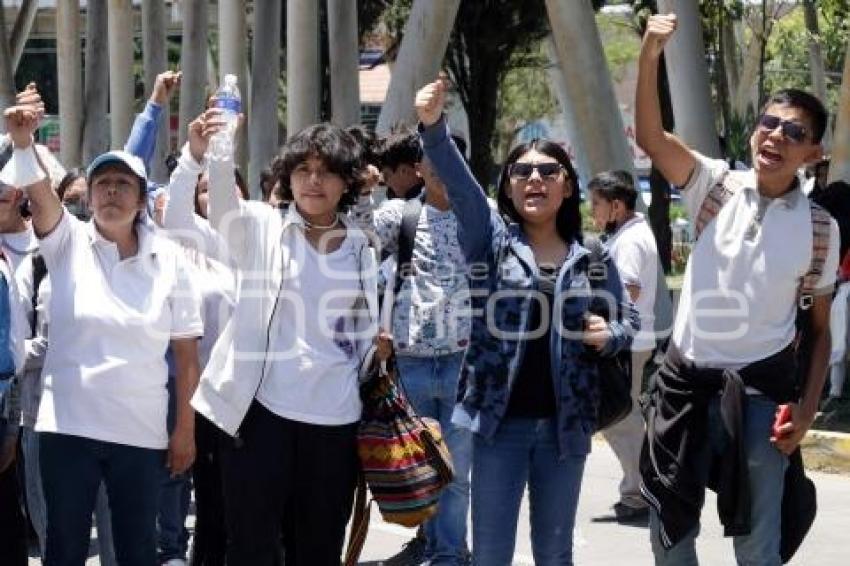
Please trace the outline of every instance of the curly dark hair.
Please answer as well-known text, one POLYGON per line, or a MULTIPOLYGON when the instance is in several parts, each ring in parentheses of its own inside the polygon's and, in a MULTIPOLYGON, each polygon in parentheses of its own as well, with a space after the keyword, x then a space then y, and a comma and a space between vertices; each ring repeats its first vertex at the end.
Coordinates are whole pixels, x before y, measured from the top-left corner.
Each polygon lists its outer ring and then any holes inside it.
POLYGON ((340 127, 327 123, 322 123, 309 126, 292 136, 283 147, 280 161, 275 169, 280 181, 280 191, 284 200, 294 200, 291 185, 291 176, 296 167, 311 157, 316 157, 322 160, 330 171, 340 176, 346 184, 346 188, 338 204, 338 209, 343 212, 356 202, 363 185, 361 146, 355 138, 340 127))
POLYGON ((511 221, 524 225, 524 220, 514 206, 508 192, 510 177, 509 173, 510 167, 529 151, 534 150, 553 158, 564 168, 568 183, 572 185, 572 191, 570 196, 564 199, 557 213, 556 220, 556 228, 560 236, 568 243, 575 241, 582 242, 579 183, 577 175, 568 155, 562 146, 552 141, 536 138, 528 142, 516 146, 508 155, 503 165, 498 185, 497 202, 500 213, 511 221))

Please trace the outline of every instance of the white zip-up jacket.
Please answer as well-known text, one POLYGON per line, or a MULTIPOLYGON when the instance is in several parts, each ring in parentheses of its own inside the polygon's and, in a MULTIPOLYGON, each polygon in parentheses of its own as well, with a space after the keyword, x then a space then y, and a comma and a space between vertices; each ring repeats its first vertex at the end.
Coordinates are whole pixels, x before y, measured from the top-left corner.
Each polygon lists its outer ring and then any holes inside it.
MULTIPOLYGON (((265 203, 240 200, 235 189, 232 160, 209 160, 209 225, 221 235, 231 263, 237 271, 236 307, 215 345, 192 400, 193 407, 228 434, 235 436, 270 367, 269 344, 276 344, 279 325, 272 325, 278 298, 286 283, 283 273, 287 266, 296 231, 303 229, 303 221, 293 205, 285 215, 265 203)), ((341 214, 342 220, 358 251, 363 299, 352 313, 347 329, 356 335, 355 346, 360 365, 360 376, 365 375, 371 361, 378 320, 377 281, 377 262, 367 236, 351 221, 341 214)), ((181 160, 192 159, 185 150, 181 160)))

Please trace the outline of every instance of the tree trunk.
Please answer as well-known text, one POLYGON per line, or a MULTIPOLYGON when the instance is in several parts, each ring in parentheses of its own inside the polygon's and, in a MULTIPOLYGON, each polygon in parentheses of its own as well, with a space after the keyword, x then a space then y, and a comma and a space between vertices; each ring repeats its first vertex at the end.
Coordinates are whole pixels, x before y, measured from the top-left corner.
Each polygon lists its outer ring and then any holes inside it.
POLYGON ((359 50, 357 5, 349 0, 328 0, 328 30, 330 58, 330 80, 332 121, 339 126, 346 126, 360 123, 359 76, 359 50))
POLYGON ((582 118, 576 121, 578 133, 588 154, 589 172, 591 176, 603 171, 615 169, 629 171, 634 177, 634 166, 630 148, 626 139, 619 106, 617 102, 595 19, 595 15, 589 0, 568 3, 558 0, 545 0, 562 72, 567 79, 568 96, 575 115, 582 118))
POLYGON ((87 3, 86 26, 85 82, 83 140, 83 163, 89 163, 97 156, 109 149, 108 89, 104 88, 104 81, 109 77, 107 9, 106 0, 91 0, 87 3))
POLYGON ((569 86, 557 56, 557 49, 553 38, 550 34, 546 41, 546 45, 549 61, 548 72, 552 89, 555 93, 564 118, 568 137, 572 150, 574 167, 581 178, 590 179, 590 165, 588 159, 588 151, 584 144, 584 139, 580 134, 578 123, 579 119, 572 106, 569 94, 569 86))
POLYGON ((111 140, 110 147, 117 149, 123 148, 128 137, 134 117, 134 79, 133 72, 134 52, 132 23, 133 19, 133 8, 130 0, 109 0, 108 21, 110 96, 110 124, 111 140))
MULTIPOLYGON (((763 46, 771 32, 772 20, 765 21, 760 14, 758 18, 754 18, 752 28, 752 37, 747 47, 738 82, 738 87, 733 106, 734 113, 741 118, 746 117, 749 109, 757 112, 758 99, 757 91, 763 46)), ((769 4, 768 10, 772 10, 773 3, 769 4)))
POLYGON ((286 5, 287 13, 286 48, 287 98, 287 131, 290 136, 320 120, 321 83, 320 68, 319 21, 319 4, 314 0, 287 0, 286 5))
MULTIPOLYGON (((461 0, 415 0, 409 16, 393 71, 387 95, 379 117, 376 129, 380 134, 386 134, 397 125, 404 124, 411 126, 416 123, 414 100, 417 90, 435 79, 443 61, 459 5, 461 0)), ((472 139, 473 151, 481 151, 472 139)))
MULTIPOLYGON (((246 16, 246 6, 244 0, 219 0, 219 68, 221 81, 226 74, 233 74, 237 76, 239 88, 243 104, 243 112, 247 117, 248 111, 245 104, 248 100, 247 55, 246 47, 248 43, 246 16)), ((247 134, 245 128, 241 128, 236 134, 236 162, 244 172, 248 162, 247 148, 247 134)))
POLYGON ((836 124, 834 132, 832 155, 829 171, 828 182, 842 181, 850 183, 850 43, 848 43, 847 51, 845 56, 840 98, 836 116, 836 124))
MULTIPOLYGON (((823 54, 821 46, 821 40, 819 28, 817 7, 814 0, 803 0, 803 6, 806 26, 808 34, 809 57, 812 81, 812 88, 814 93, 825 105, 827 101, 826 79, 823 54)), ((823 142, 826 148, 829 144, 829 129, 827 129, 823 142)))
POLYGON ((38 5, 38 0, 23 0, 14 24, 9 40, 10 45, 11 61, 13 71, 17 68, 25 45, 31 30, 37 13, 38 5))
POLYGON ((280 2, 259 2, 255 5, 255 18, 253 42, 251 89, 251 114, 249 120, 249 151, 251 158, 249 166, 249 186, 252 198, 260 198, 259 176, 262 170, 278 152, 278 117, 277 113, 278 91, 278 81, 280 74, 281 8, 280 2))
POLYGON ((676 13, 678 17, 678 29, 666 46, 664 51, 677 134, 692 148, 707 156, 714 157, 720 156, 716 122, 703 41, 703 33, 698 4, 692 0, 660 0, 658 3, 661 13, 676 13))
POLYGON ((61 161, 68 168, 81 166, 82 112, 82 57, 80 39, 80 14, 79 0, 58 0, 56 7, 57 66, 60 122, 60 139, 61 161))
POLYGON ((181 146, 186 141, 188 124, 198 116, 206 107, 207 93, 207 64, 208 4, 207 0, 182 0, 183 16, 183 36, 181 50, 181 63, 180 67, 183 73, 181 84, 179 106, 179 142, 181 146))
MULTIPOLYGON (((167 70, 166 37, 166 13, 164 0, 142 0, 143 59, 145 91, 148 95, 152 92, 157 75, 167 70)), ((166 105, 162 110, 162 115, 155 148, 149 173, 151 179, 157 182, 165 183, 169 177, 164 157, 170 152, 170 106, 166 105)))
MULTIPOLYGON (((5 10, 0 9, 0 104, 4 109, 15 104, 15 96, 14 73, 12 67, 6 30, 5 19, 5 10)), ((5 129, 5 122, 1 122, 0 129, 5 129)))

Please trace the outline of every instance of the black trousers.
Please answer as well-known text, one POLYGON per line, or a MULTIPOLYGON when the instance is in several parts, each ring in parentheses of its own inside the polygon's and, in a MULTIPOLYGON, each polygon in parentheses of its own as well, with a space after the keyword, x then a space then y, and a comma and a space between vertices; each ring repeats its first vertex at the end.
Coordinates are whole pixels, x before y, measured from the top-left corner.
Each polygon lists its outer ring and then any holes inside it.
MULTIPOLYGON (((0 565, 7 566, 26 566, 28 562, 27 549, 27 521, 23 509, 23 496, 22 485, 19 480, 17 460, 11 463, 0 475, 0 565)), ((5 441, 5 436, 0 436, 0 442, 5 441)))
POLYGON ((220 447, 226 435, 202 415, 196 412, 195 427, 196 458, 192 471, 195 490, 196 519, 191 561, 192 566, 224 566, 227 539, 226 535, 223 491, 221 473, 220 447))
POLYGON ((286 566, 339 566, 345 535, 345 528, 351 513, 359 465, 356 446, 357 423, 339 426, 321 426, 294 421, 277 416, 255 401, 242 424, 238 439, 225 439, 221 450, 226 519, 228 535, 227 566, 272 566, 278 563, 281 534, 281 515, 286 529, 291 531, 291 540, 287 535, 286 566))

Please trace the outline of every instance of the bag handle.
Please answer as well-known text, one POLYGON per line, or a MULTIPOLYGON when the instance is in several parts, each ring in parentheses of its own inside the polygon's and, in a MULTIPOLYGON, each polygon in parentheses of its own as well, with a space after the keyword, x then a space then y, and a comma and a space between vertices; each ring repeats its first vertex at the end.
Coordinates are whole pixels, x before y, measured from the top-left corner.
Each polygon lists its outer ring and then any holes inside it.
POLYGON ((367 488, 364 475, 361 469, 358 475, 358 481, 356 491, 356 495, 348 542, 343 563, 343 566, 357 566, 358 561, 367 537, 370 521, 372 500, 367 501, 367 488))

